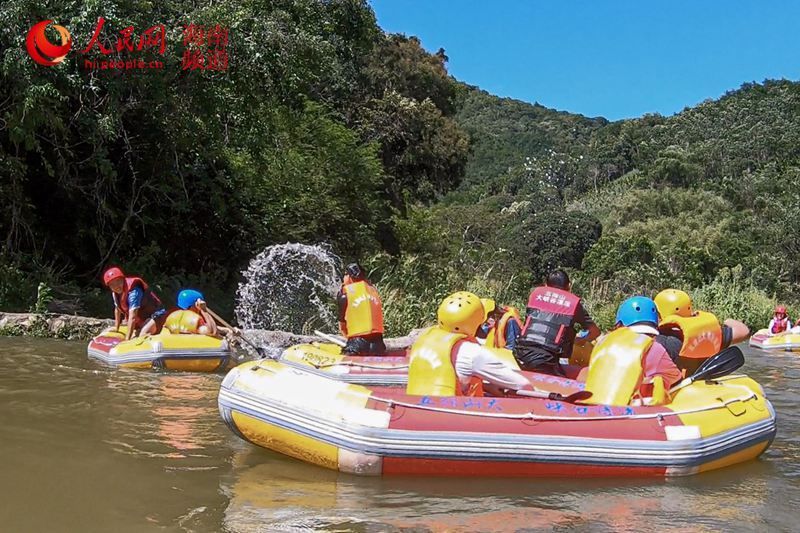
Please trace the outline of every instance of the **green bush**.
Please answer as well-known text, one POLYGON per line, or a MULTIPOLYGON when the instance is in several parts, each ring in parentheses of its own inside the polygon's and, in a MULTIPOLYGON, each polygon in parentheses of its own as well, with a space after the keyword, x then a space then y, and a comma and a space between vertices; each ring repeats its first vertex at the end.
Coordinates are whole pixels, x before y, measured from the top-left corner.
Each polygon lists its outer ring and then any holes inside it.
POLYGON ((12 312, 25 312, 36 301, 37 285, 29 273, 23 271, 19 266, 14 263, 0 259, 0 310, 12 312))
MULTIPOLYGON (((698 289, 691 291, 695 308, 712 312, 722 321, 727 318, 732 318, 743 322, 754 331, 766 327, 773 314, 774 308, 779 302, 755 286, 750 278, 744 276, 742 268, 737 266, 731 269, 725 268, 720 271, 714 281, 698 289)), ((789 306, 790 316, 797 317, 797 312, 800 308, 795 304, 789 306)))

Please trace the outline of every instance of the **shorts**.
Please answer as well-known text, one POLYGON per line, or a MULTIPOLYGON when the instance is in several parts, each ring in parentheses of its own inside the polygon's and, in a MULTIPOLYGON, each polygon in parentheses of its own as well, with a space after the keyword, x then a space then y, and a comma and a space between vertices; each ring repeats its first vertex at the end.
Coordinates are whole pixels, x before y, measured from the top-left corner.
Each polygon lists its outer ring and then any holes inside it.
POLYGON ((565 375, 564 374, 559 362, 559 356, 539 346, 522 345, 518 343, 514 349, 513 353, 522 370, 561 376, 565 375))
POLYGON ((342 351, 343 354, 383 355, 386 351, 386 347, 381 334, 376 334, 374 335, 359 337, 353 337, 347 340, 346 344, 342 351))
POLYGON ((160 333, 166 321, 168 315, 165 308, 161 308, 154 312, 143 324, 146 324, 149 320, 153 320, 156 324, 156 329, 153 334, 157 334, 160 333))

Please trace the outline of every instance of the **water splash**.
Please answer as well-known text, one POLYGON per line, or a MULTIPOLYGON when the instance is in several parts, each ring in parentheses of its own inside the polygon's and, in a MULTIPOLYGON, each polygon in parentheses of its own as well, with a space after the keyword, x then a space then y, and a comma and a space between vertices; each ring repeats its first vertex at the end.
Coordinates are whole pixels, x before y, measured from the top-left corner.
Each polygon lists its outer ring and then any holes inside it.
POLYGON ((326 245, 286 244, 270 246, 250 261, 249 268, 243 273, 245 281, 238 286, 235 313, 239 324, 244 328, 280 330, 306 334, 316 329, 336 330, 335 297, 340 285, 341 261, 326 245))

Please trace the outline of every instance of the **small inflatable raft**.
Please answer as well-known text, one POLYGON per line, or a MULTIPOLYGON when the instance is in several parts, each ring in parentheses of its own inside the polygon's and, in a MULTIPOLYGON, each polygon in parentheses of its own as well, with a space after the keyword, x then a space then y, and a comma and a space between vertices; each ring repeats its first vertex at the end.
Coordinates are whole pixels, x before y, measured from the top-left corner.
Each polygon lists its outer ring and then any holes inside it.
POLYGON ((254 444, 330 469, 362 475, 393 475, 527 477, 578 476, 682 476, 712 470, 755 458, 766 450, 776 433, 775 413, 759 385, 745 376, 730 376, 707 382, 696 382, 676 392, 672 402, 665 406, 622 406, 580 405, 545 399, 408 396, 403 389, 360 386, 321 377, 303 369, 268 360, 242 364, 230 372, 222 383, 218 402, 222 418, 235 434, 254 444))
POLYGON ((749 343, 750 346, 764 350, 771 351, 781 351, 800 352, 800 333, 792 333, 791 331, 774 335, 770 333, 769 329, 765 328, 760 330, 751 336, 749 343))
POLYGON ((106 331, 92 339, 88 347, 88 356, 110 365, 130 368, 145 369, 151 368, 198 372, 213 372, 228 369, 233 360, 233 353, 226 340, 204 335, 190 334, 172 334, 165 329, 157 335, 134 338, 125 342, 124 326, 120 332, 106 331))

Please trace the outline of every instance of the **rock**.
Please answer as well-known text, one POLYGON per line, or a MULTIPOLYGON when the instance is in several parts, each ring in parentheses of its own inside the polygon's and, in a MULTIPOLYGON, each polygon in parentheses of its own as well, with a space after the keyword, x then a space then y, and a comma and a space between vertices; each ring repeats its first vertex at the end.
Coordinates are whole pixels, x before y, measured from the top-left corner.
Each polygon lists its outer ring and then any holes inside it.
MULTIPOLYGON (((33 313, 12 313, 0 312, 0 335, 25 335, 87 341, 104 329, 113 325, 113 320, 71 315, 37 314, 33 313)), ((267 348, 268 353, 278 354, 291 345, 315 342, 330 342, 318 336, 297 334, 291 332, 264 330, 244 330, 244 334, 258 346, 267 348)), ((423 329, 417 329, 410 332, 407 336, 384 339, 388 349, 400 349, 409 347, 423 329)), ((243 347, 252 352, 254 351, 243 342, 243 347)))

